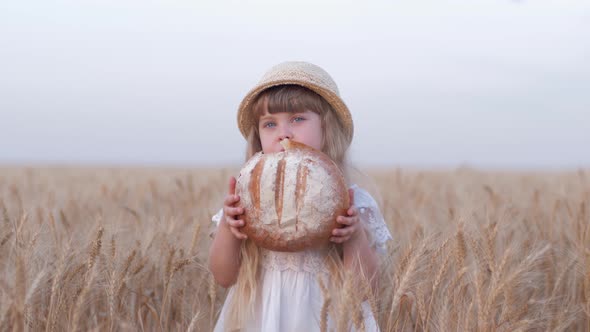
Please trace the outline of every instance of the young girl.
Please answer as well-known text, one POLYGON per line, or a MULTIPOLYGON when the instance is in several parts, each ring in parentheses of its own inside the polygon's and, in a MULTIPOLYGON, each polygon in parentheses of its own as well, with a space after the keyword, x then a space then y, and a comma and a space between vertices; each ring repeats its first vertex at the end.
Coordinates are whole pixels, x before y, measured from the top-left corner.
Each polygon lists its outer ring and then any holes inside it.
MULTIPOLYGON (((236 206, 240 198, 235 193, 235 178, 230 178, 229 189, 222 208, 212 219, 217 228, 210 248, 209 267, 216 281, 223 287, 231 286, 214 331, 319 331, 323 318, 322 308, 328 284, 339 288, 337 274, 339 269, 350 271, 351 275, 365 276, 374 288, 380 253, 385 253, 385 244, 391 237, 377 204, 369 193, 355 184, 351 184, 349 170, 345 163, 346 153, 353 136, 353 124, 349 110, 340 97, 336 84, 324 70, 313 64, 302 62, 285 62, 271 68, 243 100, 238 110, 238 126, 248 145, 246 160, 257 152, 272 153, 282 151, 280 141, 288 138, 308 145, 322 151, 332 158, 341 168, 350 187, 351 206, 345 215, 336 218, 343 228, 334 229, 330 247, 296 252, 276 252, 257 247, 239 230, 245 223, 239 219, 245 210, 236 206)), ((379 327, 366 300, 362 305, 362 323, 366 331, 376 331, 379 327)), ((327 316, 327 329, 334 329, 334 321, 327 316)))

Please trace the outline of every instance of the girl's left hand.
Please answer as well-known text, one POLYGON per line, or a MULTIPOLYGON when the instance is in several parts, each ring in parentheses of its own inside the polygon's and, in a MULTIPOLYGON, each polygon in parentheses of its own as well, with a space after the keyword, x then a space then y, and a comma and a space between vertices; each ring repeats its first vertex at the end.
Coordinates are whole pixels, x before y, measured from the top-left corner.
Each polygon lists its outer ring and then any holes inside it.
POLYGON ((334 229, 330 241, 337 243, 343 243, 349 240, 355 236, 358 232, 361 226, 360 221, 356 207, 354 207, 354 190, 349 188, 350 206, 347 212, 347 216, 337 216, 337 223, 343 225, 343 227, 334 229))

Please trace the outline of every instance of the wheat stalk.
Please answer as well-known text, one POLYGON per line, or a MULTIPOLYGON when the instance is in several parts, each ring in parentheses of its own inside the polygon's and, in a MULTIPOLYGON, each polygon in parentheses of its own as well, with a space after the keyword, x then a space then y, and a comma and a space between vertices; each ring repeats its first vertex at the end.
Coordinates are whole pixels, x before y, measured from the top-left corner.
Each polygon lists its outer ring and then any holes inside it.
POLYGON ((320 313, 320 331, 323 332, 327 332, 328 320, 328 312, 331 302, 331 297, 325 284, 321 277, 319 278, 318 279, 318 283, 320 287, 322 293, 323 299, 323 301, 320 313))

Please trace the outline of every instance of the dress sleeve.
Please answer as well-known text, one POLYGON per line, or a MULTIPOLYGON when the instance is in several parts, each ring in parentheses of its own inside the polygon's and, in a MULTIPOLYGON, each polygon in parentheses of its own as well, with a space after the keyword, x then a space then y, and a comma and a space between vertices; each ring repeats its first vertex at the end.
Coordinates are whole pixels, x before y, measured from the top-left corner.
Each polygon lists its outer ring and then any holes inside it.
POLYGON ((222 208, 214 215, 213 215, 211 220, 214 225, 214 226, 213 230, 209 233, 210 238, 213 238, 218 227, 222 216, 223 214, 223 208, 222 208))
POLYGON ((376 201, 367 191, 355 185, 351 187, 354 189, 354 204, 358 211, 359 217, 370 237, 371 245, 375 248, 377 253, 381 255, 385 254, 387 251, 387 242, 393 239, 376 201))

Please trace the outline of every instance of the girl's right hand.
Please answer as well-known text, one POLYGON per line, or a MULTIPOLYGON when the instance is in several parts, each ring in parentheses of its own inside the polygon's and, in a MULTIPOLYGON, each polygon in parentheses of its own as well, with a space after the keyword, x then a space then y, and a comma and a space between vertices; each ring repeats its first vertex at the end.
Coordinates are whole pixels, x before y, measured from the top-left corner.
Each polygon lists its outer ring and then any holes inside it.
POLYGON ((242 240, 247 238, 247 235, 243 233, 238 229, 244 226, 244 221, 238 217, 244 214, 244 210, 242 207, 238 207, 235 205, 239 202, 240 198, 239 196, 235 194, 236 181, 235 177, 231 176, 229 183, 229 191, 228 195, 224 198, 223 217, 223 221, 228 225, 231 232, 237 239, 242 240))

